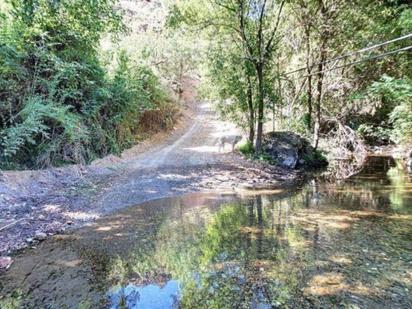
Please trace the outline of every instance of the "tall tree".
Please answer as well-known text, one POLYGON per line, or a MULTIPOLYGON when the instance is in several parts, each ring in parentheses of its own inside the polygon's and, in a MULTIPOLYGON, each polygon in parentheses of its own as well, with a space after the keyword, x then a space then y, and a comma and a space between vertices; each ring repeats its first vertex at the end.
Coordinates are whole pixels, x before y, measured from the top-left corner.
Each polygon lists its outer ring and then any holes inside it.
POLYGON ((261 151, 263 130, 265 103, 265 75, 270 64, 269 64, 277 47, 278 40, 277 33, 285 1, 269 1, 265 0, 251 1, 245 1, 239 0, 234 12, 237 18, 240 35, 244 47, 245 55, 253 65, 256 71, 258 95, 257 112, 257 132, 255 148, 258 153, 261 151))
POLYGON ((265 103, 267 95, 265 79, 270 73, 270 65, 278 46, 280 36, 278 32, 285 1, 271 0, 199 0, 184 4, 183 9, 175 6, 175 15, 182 17, 194 27, 198 26, 202 29, 208 28, 212 28, 214 35, 219 35, 230 36, 235 43, 239 46, 241 53, 241 57, 251 64, 256 74, 257 104, 257 126, 255 147, 256 152, 260 152, 262 147, 262 140, 265 109, 265 103))
POLYGON ((219 102, 217 105, 221 115, 225 118, 235 122, 241 128, 247 129, 248 133, 248 139, 251 144, 254 143, 256 128, 256 91, 255 87, 256 81, 256 77, 253 66, 248 59, 242 58, 242 53, 234 43, 228 40, 222 40, 219 42, 215 42, 215 46, 209 53, 208 62, 209 70, 208 78, 210 81, 210 87, 209 95, 215 93, 219 102))

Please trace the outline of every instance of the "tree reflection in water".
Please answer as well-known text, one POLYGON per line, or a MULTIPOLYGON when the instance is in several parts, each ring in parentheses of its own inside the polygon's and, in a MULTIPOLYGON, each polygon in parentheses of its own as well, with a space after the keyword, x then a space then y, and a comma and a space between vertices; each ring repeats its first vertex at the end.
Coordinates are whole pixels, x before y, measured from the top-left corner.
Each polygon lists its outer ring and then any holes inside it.
MULTIPOLYGON (((272 202, 268 197, 258 196, 243 203, 226 204, 213 214, 207 213, 205 218, 201 212, 190 213, 176 221, 165 221, 148 252, 144 252, 143 247, 139 245, 129 259, 122 262, 131 274, 136 273, 143 274, 154 282, 158 281, 158 277, 166 273, 179 280, 181 287, 180 306, 188 308, 201 307, 207 308, 244 307, 255 307, 264 308, 285 302, 298 282, 295 272, 292 268, 292 253, 295 260, 299 258, 299 244, 302 240, 293 225, 289 224, 289 209, 293 200, 272 202), (198 225, 199 221, 206 222, 202 227, 198 225), (290 247, 291 242, 294 247, 292 251, 290 247)), ((119 272, 118 265, 115 270, 119 272)), ((141 288, 136 284, 136 289, 141 288)))
MULTIPOLYGON (((400 193, 402 199, 409 199, 408 191, 396 189, 391 176, 379 179, 367 179, 363 173, 356 178, 340 185, 321 184, 314 182, 303 189, 300 193, 284 198, 273 196, 258 196, 233 203, 226 203, 215 209, 205 207, 195 208, 181 213, 178 219, 166 219, 151 240, 145 239, 149 249, 139 243, 130 258, 123 261, 131 274, 140 274, 140 283, 153 284, 166 274, 180 283, 179 306, 185 308, 264 308, 278 307, 354 305, 361 306, 380 306, 383 298, 400 305, 411 301, 406 289, 410 287, 410 278, 405 280, 404 271, 411 268, 406 262, 410 254, 405 236, 411 236, 410 211, 406 205, 398 202, 394 210, 393 198, 387 195, 388 189, 393 194, 400 193)), ((402 186, 410 186, 404 180, 402 186)))

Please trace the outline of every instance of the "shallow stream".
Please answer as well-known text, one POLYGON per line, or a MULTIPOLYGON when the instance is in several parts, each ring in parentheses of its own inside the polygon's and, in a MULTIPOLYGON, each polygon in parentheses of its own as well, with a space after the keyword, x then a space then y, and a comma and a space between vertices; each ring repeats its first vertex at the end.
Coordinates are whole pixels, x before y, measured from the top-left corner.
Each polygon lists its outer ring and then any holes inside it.
POLYGON ((125 209, 66 235, 56 236, 14 257, 15 262, 7 272, 0 275, 0 308, 290 308, 412 308, 412 179, 388 157, 371 157, 361 173, 345 182, 332 184, 313 180, 303 187, 292 192, 280 190, 258 194, 247 192, 240 194, 203 194, 199 193, 153 201, 125 209))

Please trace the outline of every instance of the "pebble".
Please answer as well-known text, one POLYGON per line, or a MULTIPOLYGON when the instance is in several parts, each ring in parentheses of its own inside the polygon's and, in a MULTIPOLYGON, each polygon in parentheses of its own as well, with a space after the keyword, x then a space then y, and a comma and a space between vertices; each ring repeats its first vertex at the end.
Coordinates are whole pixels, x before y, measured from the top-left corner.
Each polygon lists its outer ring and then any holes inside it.
POLYGON ((39 240, 42 241, 40 240, 45 240, 47 238, 47 234, 42 232, 36 232, 35 235, 35 239, 39 240))
POLYGON ((6 270, 10 267, 13 262, 12 258, 10 257, 3 256, 5 257, 0 257, 0 270, 6 270))

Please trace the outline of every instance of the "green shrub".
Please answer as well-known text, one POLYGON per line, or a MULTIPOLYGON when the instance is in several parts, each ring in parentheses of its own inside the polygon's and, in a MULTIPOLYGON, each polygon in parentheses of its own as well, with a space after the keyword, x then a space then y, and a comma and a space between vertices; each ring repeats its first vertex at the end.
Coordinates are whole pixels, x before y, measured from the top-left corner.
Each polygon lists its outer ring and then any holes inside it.
POLYGON ((328 165, 328 161, 325 155, 322 151, 318 150, 314 150, 308 154, 303 156, 304 164, 305 166, 314 168, 318 168, 325 167, 328 165))
POLYGON ((248 157, 252 156, 255 152, 254 145, 249 140, 243 143, 238 146, 237 147, 238 150, 244 155, 248 157))
POLYGON ((3 130, 1 136, 4 158, 26 162, 32 165, 44 166, 56 163, 56 160, 78 162, 84 162, 83 145, 87 144, 88 136, 88 130, 82 126, 80 116, 70 112, 70 106, 55 106, 53 102, 38 96, 36 97, 29 97, 23 104, 23 109, 15 117, 20 121, 15 121, 13 125, 3 130))
POLYGON ((266 162, 272 165, 277 165, 279 163, 277 159, 273 157, 269 154, 265 152, 261 152, 261 153, 255 155, 255 158, 260 161, 266 162))
POLYGON ((389 125, 385 123, 381 123, 380 125, 364 123, 358 126, 357 131, 368 144, 376 145, 385 144, 391 141, 391 138, 392 130, 389 126, 389 125))
POLYGON ((396 79, 385 75, 379 82, 375 82, 371 87, 370 90, 373 95, 381 100, 383 106, 387 109, 388 123, 391 127, 391 130, 389 136, 392 141, 396 143, 401 143, 409 141, 412 139, 412 82, 409 78, 400 79, 396 79))
POLYGON ((115 0, 105 0, 94 2, 83 0, 67 0, 57 1, 42 0, 34 1, 12 0, 9 11, 0 15, 0 167, 42 167, 67 163, 85 163, 109 153, 118 153, 134 143, 136 133, 141 125, 141 117, 148 111, 163 111, 166 123, 170 122, 168 101, 158 79, 150 68, 132 63, 124 52, 119 52, 117 63, 111 74, 100 60, 98 47, 103 34, 108 30, 115 36, 125 29, 118 12, 114 10, 115 0))
POLYGON ((255 151, 254 145, 250 141, 246 141, 238 146, 237 147, 238 150, 245 156, 250 159, 267 162, 270 164, 276 165, 278 163, 277 162, 273 157, 268 154, 264 152, 257 154, 255 151))

